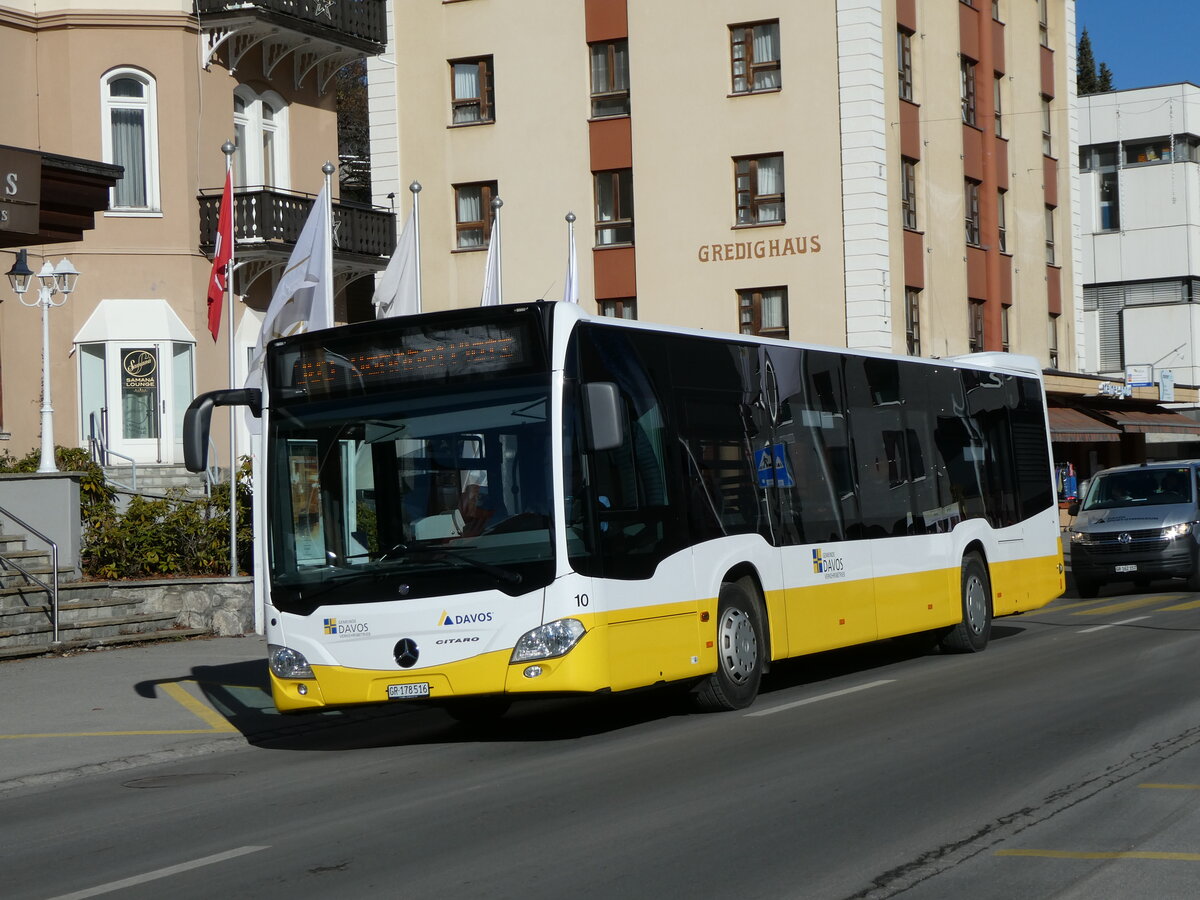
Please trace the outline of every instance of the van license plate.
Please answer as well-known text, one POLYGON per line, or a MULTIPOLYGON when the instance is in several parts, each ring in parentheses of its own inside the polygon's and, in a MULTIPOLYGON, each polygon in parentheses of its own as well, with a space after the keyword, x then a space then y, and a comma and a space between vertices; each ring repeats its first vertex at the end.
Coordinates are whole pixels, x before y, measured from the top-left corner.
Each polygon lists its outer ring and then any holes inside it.
POLYGON ((430 683, 410 683, 408 684, 392 684, 388 685, 387 690, 389 699, 403 699, 419 697, 428 697, 430 694, 430 683))
POLYGON ((1117 565, 1114 569, 1116 573, 1120 573, 1137 572, 1137 564, 1127 564, 1125 565, 1117 565))

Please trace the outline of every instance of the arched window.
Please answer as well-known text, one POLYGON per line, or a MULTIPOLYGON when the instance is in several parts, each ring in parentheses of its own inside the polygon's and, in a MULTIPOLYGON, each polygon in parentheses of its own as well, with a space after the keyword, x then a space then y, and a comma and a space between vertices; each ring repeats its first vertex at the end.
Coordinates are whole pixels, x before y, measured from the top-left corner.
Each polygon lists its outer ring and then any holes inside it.
POLYGON ((260 95, 244 85, 238 87, 234 94, 234 118, 235 140, 238 150, 235 156, 235 180, 239 186, 288 187, 289 177, 287 162, 287 109, 282 97, 272 91, 260 95))
POLYGON ((124 167, 124 174, 111 191, 110 208, 115 211, 157 212, 160 208, 156 100, 156 81, 148 74, 138 69, 122 68, 105 73, 101 83, 103 151, 105 161, 124 167))

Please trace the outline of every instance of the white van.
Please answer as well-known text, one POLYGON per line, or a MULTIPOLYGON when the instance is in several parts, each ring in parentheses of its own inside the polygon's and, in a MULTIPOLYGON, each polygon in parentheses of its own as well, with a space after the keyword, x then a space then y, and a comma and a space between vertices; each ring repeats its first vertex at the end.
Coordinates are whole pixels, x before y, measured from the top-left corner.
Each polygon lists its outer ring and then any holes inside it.
POLYGON ((1067 511, 1075 517, 1070 534, 1071 568, 1080 597, 1095 597, 1104 584, 1124 581, 1147 587, 1153 579, 1171 577, 1186 578, 1188 591, 1200 591, 1200 491, 1196 490, 1200 459, 1121 466, 1103 470, 1092 477, 1080 502, 1073 503, 1067 511))

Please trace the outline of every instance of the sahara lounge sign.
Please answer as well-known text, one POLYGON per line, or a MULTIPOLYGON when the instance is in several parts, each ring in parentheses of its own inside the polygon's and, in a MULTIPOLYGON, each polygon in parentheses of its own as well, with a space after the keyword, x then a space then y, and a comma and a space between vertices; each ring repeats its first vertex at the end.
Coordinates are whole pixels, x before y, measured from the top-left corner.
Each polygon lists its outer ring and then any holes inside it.
POLYGON ((41 155, 35 152, 10 148, 0 148, 0 231, 34 235, 39 232, 41 155))

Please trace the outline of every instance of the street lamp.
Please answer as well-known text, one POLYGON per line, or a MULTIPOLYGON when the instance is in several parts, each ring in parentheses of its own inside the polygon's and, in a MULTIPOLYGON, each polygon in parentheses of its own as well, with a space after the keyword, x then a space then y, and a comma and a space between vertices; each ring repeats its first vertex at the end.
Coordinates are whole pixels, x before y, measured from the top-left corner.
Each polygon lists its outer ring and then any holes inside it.
POLYGON ((80 273, 75 268, 68 259, 64 258, 54 267, 47 259, 37 274, 40 284, 36 301, 26 302, 25 295, 29 288, 34 273, 28 267, 26 250, 21 248, 15 262, 7 274, 11 286, 23 306, 41 308, 42 326, 42 371, 41 452, 38 473, 57 473, 54 457, 53 422, 49 349, 49 309, 63 305, 74 290, 80 273), (62 294, 62 299, 57 302, 53 300, 54 294, 62 294))

